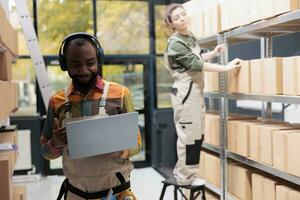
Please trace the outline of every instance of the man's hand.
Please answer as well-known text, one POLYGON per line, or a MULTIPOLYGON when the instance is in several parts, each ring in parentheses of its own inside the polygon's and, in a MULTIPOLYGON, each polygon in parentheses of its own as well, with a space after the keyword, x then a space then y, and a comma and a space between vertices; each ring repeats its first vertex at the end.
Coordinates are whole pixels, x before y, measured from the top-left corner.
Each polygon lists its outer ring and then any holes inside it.
POLYGON ((66 128, 64 127, 65 128, 60 128, 59 126, 59 122, 57 118, 54 118, 53 132, 53 136, 51 140, 51 143, 54 148, 62 148, 66 146, 67 144, 66 128))

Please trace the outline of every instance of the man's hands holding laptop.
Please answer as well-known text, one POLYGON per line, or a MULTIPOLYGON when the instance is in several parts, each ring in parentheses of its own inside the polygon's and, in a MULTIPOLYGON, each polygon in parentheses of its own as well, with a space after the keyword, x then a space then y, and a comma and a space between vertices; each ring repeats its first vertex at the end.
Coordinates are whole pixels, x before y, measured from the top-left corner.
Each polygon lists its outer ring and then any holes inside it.
MULTIPOLYGON (((60 127, 59 124, 59 120, 56 118, 54 118, 53 132, 53 136, 51 140, 51 143, 54 148, 62 148, 66 146, 67 144, 67 137, 66 128, 64 127, 60 127)), ((116 151, 118 152, 114 152, 103 154, 102 155, 106 157, 114 157, 118 158, 122 156, 123 152, 124 151, 116 151)))
POLYGON ((53 132, 53 136, 51 140, 51 143, 54 148, 62 148, 66 146, 67 144, 66 128, 64 127, 59 127, 59 120, 56 118, 54 118, 53 132))

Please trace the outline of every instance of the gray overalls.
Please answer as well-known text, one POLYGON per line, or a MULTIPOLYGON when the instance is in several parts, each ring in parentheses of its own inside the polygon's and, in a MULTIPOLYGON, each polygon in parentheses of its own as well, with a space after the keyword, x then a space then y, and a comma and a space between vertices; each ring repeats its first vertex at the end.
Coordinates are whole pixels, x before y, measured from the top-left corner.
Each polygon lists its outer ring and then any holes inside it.
MULTIPOLYGON (((110 156, 99 155, 80 159, 70 159, 68 153, 68 149, 65 147, 62 153, 64 174, 67 178, 64 182, 61 189, 59 200, 63 194, 68 194, 64 198, 68 200, 98 199, 101 199, 108 196, 112 187, 114 194, 129 189, 130 187, 129 177, 133 167, 132 163, 128 159, 108 157, 110 156), (87 197, 103 196, 100 198, 83 198, 75 194, 76 192, 87 197)), ((105 84, 103 94, 99 103, 99 116, 106 116, 106 100, 109 88, 109 82, 105 80, 105 84)), ((65 89, 65 108, 66 118, 63 122, 63 126, 65 125, 65 121, 71 121, 72 119, 70 102, 65 89)), ((93 116, 88 116, 89 118, 93 116)))
MULTIPOLYGON (((202 144, 204 133, 205 103, 203 94, 204 82, 204 73, 199 71, 193 71, 189 70, 182 72, 172 70, 172 68, 167 57, 167 53, 165 53, 165 65, 171 73, 172 76, 175 80, 172 87, 171 101, 174 111, 174 120, 178 137, 177 142, 177 150, 178 160, 173 172, 178 184, 184 185, 186 184, 190 184, 195 180, 199 165, 200 152, 202 144)), ((200 52, 200 48, 198 44, 193 48, 189 46, 180 38, 174 35, 169 38, 168 45, 172 39, 182 43, 192 50, 194 55, 201 59, 200 52)))

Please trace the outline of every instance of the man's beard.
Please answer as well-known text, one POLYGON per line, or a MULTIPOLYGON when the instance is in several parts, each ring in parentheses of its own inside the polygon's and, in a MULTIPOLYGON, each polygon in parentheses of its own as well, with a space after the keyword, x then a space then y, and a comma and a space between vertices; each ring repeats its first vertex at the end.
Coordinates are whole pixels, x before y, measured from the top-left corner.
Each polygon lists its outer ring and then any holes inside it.
POLYGON ((77 91, 78 89, 81 93, 86 94, 88 93, 90 89, 94 87, 96 82, 97 77, 97 73, 91 73, 91 77, 89 81, 90 82, 85 83, 79 82, 81 81, 77 78, 80 76, 76 75, 71 76, 73 84, 77 91))

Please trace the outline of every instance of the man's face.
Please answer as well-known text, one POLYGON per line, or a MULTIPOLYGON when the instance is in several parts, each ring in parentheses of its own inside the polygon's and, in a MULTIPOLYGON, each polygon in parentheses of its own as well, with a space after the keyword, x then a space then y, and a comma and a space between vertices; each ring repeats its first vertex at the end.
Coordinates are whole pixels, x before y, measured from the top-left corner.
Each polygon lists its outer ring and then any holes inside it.
POLYGON ((96 52, 96 50, 94 46, 88 42, 87 42, 83 45, 80 46, 74 45, 71 40, 66 56, 68 73, 73 80, 79 84, 86 85, 90 83, 92 79, 96 77, 97 76, 98 66, 96 52))

